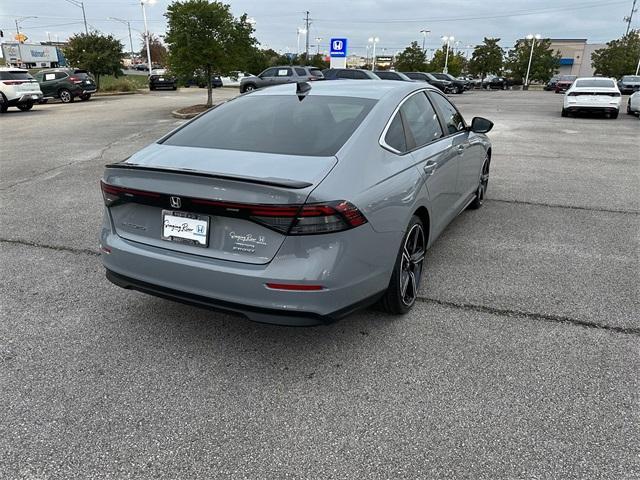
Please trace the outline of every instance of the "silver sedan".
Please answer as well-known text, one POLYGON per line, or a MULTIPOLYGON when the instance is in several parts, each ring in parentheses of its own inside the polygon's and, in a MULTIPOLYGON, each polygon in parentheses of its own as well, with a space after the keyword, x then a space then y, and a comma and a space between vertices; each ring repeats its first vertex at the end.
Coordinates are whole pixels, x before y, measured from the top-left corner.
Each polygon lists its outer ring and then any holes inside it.
POLYGON ((364 82, 336 81, 283 85, 243 95, 207 112, 121 162, 107 165, 101 184, 106 209, 100 239, 108 279, 122 287, 192 304, 241 313, 258 322, 303 325, 334 321, 363 306, 378 302, 391 314, 406 314, 415 303, 423 276, 429 278, 424 254, 446 227, 462 210, 481 207, 488 183, 492 147, 485 134, 493 127, 490 121, 476 116, 469 125, 449 99, 427 84, 387 81, 364 82))

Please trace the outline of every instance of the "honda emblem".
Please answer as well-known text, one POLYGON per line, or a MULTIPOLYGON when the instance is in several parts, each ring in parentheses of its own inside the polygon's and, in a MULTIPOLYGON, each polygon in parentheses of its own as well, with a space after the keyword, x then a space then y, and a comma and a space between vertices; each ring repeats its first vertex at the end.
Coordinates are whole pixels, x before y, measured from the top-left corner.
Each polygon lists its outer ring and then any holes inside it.
POLYGON ((171 196, 170 199, 170 206, 173 208, 181 208, 181 198, 176 196, 171 196))

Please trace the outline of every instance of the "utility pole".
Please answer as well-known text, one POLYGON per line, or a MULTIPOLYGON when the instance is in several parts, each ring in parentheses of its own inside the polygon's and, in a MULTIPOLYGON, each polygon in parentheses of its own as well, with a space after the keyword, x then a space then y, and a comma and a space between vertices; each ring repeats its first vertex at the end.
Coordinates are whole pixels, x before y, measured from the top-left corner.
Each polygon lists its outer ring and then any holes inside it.
POLYGON ((306 33, 305 50, 305 63, 308 62, 309 52, 309 28, 310 24, 309 11, 306 11, 305 24, 306 33))
POLYGON ((632 21, 633 16, 636 11, 637 11, 636 6, 637 0, 633 0, 632 8, 630 13, 629 16, 624 17, 623 21, 627 22, 627 26, 625 35, 627 35, 629 32, 632 21))
POLYGON ((88 29, 85 10, 83 2, 78 0, 65 0, 69 3, 70 3, 75 6, 80 7, 81 7, 83 15, 83 18, 85 30, 85 34, 89 35, 88 34, 88 29))

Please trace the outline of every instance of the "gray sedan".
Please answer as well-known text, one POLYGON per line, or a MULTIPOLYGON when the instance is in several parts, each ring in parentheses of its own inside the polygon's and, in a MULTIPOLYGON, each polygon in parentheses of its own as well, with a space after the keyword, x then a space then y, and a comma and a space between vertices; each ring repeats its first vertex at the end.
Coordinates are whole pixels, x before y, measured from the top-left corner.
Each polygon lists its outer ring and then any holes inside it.
POLYGON ((335 81, 282 85, 238 97, 194 119, 124 161, 106 166, 101 184, 106 209, 100 239, 107 276, 114 284, 167 298, 240 313, 256 321, 301 325, 334 321, 356 309, 379 301, 390 314, 406 314, 415 303, 425 268, 425 251, 462 210, 481 207, 488 183, 492 147, 485 134, 493 127, 490 121, 476 116, 469 126, 453 104, 437 90, 423 83, 383 81, 369 82, 335 81))

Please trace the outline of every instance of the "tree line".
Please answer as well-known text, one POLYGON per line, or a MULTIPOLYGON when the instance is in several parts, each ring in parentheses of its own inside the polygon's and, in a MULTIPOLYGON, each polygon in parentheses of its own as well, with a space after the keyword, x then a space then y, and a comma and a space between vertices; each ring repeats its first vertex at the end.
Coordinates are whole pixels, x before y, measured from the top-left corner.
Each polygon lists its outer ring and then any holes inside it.
MULTIPOLYGON (((328 66, 321 55, 313 55, 308 58, 282 55, 271 49, 261 49, 252 24, 245 13, 236 19, 231 12, 230 5, 218 1, 198 0, 178 0, 169 5, 165 14, 168 26, 163 43, 158 37, 150 36, 149 41, 152 60, 166 64, 174 74, 188 78, 198 71, 208 79, 213 74, 239 70, 257 73, 271 66, 286 64, 306 64, 323 68, 328 66)), ((455 49, 449 49, 447 68, 454 77, 464 73, 482 77, 492 74, 507 74, 516 80, 522 80, 526 74, 532 41, 536 42, 531 63, 530 80, 545 82, 559 70, 560 53, 552 51, 550 39, 521 39, 507 53, 499 44, 500 38, 486 38, 475 47, 470 59, 455 49)), ((71 36, 64 51, 69 64, 92 71, 98 83, 101 75, 120 75, 125 46, 113 36, 94 31, 71 36)), ((622 75, 634 73, 640 53, 640 30, 633 30, 621 38, 614 40, 593 54, 592 61, 596 74, 618 78, 622 75)), ((426 52, 421 49, 417 42, 413 42, 395 57, 395 69, 402 71, 443 71, 447 54, 446 47, 437 50, 431 60, 427 60, 426 52)), ((208 104, 212 103, 211 84, 208 89, 208 104)))

